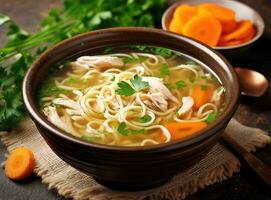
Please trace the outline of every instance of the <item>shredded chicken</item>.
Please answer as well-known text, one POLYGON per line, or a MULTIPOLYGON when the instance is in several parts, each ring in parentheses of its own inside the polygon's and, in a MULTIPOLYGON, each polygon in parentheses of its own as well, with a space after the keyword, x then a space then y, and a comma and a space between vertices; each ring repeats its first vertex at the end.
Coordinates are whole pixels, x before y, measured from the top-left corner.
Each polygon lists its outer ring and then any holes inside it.
POLYGON ((192 97, 188 96, 189 97, 183 97, 182 100, 182 105, 180 109, 178 111, 178 115, 181 116, 189 112, 189 110, 190 112, 194 104, 194 101, 192 97))
POLYGON ((148 82, 150 87, 149 90, 151 98, 154 104, 157 107, 163 111, 166 111, 168 108, 168 100, 178 103, 178 101, 176 97, 172 95, 172 94, 168 89, 163 83, 161 79, 154 77, 142 77, 142 80, 148 82))
POLYGON ((116 67, 120 67, 124 65, 123 61, 119 58, 114 56, 81 56, 73 63, 77 65, 78 66, 88 68, 95 68, 99 70, 103 71, 109 68, 116 67))
POLYGON ((65 115, 62 117, 59 116, 57 112, 55 107, 51 106, 48 106, 48 107, 44 109, 44 113, 47 117, 49 121, 59 128, 63 130, 65 130, 70 133, 76 136, 79 136, 72 126, 71 124, 71 120, 70 118, 65 116, 65 115))
POLYGON ((151 99, 156 107, 158 107, 160 110, 165 111, 166 111, 168 107, 168 103, 166 99, 164 98, 162 93, 158 92, 159 93, 150 94, 151 99))

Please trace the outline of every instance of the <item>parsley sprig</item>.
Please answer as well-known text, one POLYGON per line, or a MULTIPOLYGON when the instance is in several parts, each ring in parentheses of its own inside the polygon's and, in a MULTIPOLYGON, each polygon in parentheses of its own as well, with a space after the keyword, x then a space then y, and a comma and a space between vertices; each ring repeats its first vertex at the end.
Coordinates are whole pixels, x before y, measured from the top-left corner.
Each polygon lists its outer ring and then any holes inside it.
POLYGON ((121 95, 126 96, 130 96, 137 92, 141 91, 148 88, 149 87, 149 83, 145 81, 142 81, 142 78, 137 75, 135 75, 130 81, 131 84, 130 84, 126 81, 122 81, 118 83, 118 88, 116 92, 121 95))
POLYGON ((138 130, 127 128, 127 126, 125 122, 121 122, 118 127, 117 129, 118 133, 124 136, 128 136, 130 134, 134 134, 132 135, 139 134, 145 134, 146 132, 146 130, 144 129, 138 129, 138 130))

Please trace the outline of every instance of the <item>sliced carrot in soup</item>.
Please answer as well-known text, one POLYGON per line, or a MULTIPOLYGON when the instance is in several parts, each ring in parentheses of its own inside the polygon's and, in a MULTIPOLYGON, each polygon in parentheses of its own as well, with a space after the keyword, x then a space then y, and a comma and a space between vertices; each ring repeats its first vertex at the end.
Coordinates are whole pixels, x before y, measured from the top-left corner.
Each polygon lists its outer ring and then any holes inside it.
POLYGON ((195 86, 193 90, 192 98, 194 99, 194 104, 193 108, 194 110, 198 110, 201 106, 207 103, 211 100, 214 90, 212 86, 208 85, 202 86, 204 85, 195 85, 195 86))
POLYGON ((212 16, 208 14, 204 14, 206 15, 201 15, 195 16, 190 19, 185 26, 183 30, 183 34, 187 36, 191 37, 204 43, 211 46, 216 46, 219 40, 222 30, 222 29, 221 25, 217 19, 212 16))
POLYGON ((194 134, 195 133, 199 131, 207 126, 207 123, 203 122, 173 122, 165 124, 166 129, 167 128, 171 135, 171 139, 173 140, 182 139, 194 134))

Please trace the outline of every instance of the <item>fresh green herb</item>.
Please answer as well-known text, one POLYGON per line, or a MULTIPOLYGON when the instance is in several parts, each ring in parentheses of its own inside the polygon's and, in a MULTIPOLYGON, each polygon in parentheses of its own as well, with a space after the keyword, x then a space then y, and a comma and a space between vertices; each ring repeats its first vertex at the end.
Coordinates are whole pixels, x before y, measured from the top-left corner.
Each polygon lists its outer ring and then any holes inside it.
POLYGON ((115 76, 114 74, 111 79, 112 82, 114 82, 116 77, 115 76))
POLYGON ((201 79, 205 80, 209 78, 208 77, 204 75, 205 76, 201 76, 201 79))
POLYGON ((86 141, 91 142, 95 141, 95 138, 90 136, 83 135, 82 137, 81 135, 81 139, 86 141))
POLYGON ((201 89, 202 91, 206 91, 207 87, 206 85, 201 85, 201 89))
POLYGON ((217 112, 213 112, 213 113, 208 114, 207 119, 205 120, 207 123, 211 123, 215 121, 218 116, 218 113, 217 112))
POLYGON ((142 78, 140 77, 136 74, 133 78, 133 79, 130 80, 132 84, 133 85, 136 92, 138 92, 145 89, 149 87, 149 83, 145 81, 142 81, 142 78))
POLYGON ((68 82, 68 83, 73 84, 75 84, 79 81, 77 79, 73 77, 69 77, 68 82))
POLYGON ((142 78, 137 75, 135 75, 130 81, 132 85, 132 86, 127 82, 126 81, 122 81, 118 83, 118 86, 117 93, 124 96, 130 96, 137 92, 138 92, 145 89, 149 87, 149 86, 148 82, 144 81, 142 81, 142 78))
POLYGON ((165 57, 163 58, 168 58, 172 56, 174 53, 172 50, 166 48, 156 47, 154 51, 155 51, 155 53, 159 55, 165 57))
POLYGON ((167 64, 163 63, 160 68, 160 76, 163 77, 168 76, 170 73, 169 66, 167 64))
POLYGON ((146 123, 150 121, 151 121, 152 118, 150 117, 152 116, 146 115, 145 116, 138 118, 138 121, 141 123, 146 123))
POLYGON ((118 88, 116 92, 121 95, 125 96, 129 96, 133 95, 136 91, 135 90, 129 83, 125 81, 122 81, 118 83, 118 88))
POLYGON ((63 89, 59 88, 56 86, 52 84, 46 83, 40 88, 40 90, 38 92, 38 97, 40 98, 52 95, 54 96, 58 96, 57 95, 62 93, 67 94, 68 92, 68 90, 63 89))
POLYGON ((194 83, 195 80, 193 76, 190 76, 189 79, 190 82, 193 83, 194 83))
POLYGON ((154 27, 156 22, 158 24, 162 14, 166 7, 166 0, 116 0, 112 1, 98 0, 62 0, 63 6, 58 9, 52 9, 49 13, 48 17, 42 20, 40 31, 34 34, 30 34, 15 24, 8 16, 0 15, 0 25, 7 26, 7 41, 3 48, 0 49, 0 131, 11 130, 23 118, 25 111, 22 102, 21 87, 23 78, 28 68, 38 56, 42 53, 49 47, 62 40, 84 32, 102 28, 128 26, 137 26, 154 27))
POLYGON ((179 82, 178 80, 175 84, 179 90, 180 89, 181 89, 187 86, 185 82, 186 81, 181 80, 179 82))
POLYGON ((118 127, 117 129, 118 133, 119 133, 124 136, 128 136, 130 134, 145 134, 146 132, 146 130, 144 129, 134 130, 136 129, 131 129, 127 128, 127 126, 125 122, 121 122, 118 127))
POLYGON ((135 50, 140 51, 147 53, 157 54, 158 55, 162 56, 166 58, 168 58, 174 55, 175 53, 171 50, 166 48, 160 47, 154 47, 146 45, 128 45, 124 46, 124 47, 135 50))

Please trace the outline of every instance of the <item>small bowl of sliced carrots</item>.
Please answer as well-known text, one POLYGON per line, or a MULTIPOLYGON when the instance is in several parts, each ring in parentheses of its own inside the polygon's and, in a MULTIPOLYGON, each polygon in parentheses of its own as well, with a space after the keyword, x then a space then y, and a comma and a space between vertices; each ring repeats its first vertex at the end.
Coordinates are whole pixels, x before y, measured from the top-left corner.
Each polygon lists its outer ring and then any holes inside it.
POLYGON ((218 50, 230 50, 248 46, 260 38, 264 31, 264 22, 261 16, 252 8, 238 1, 226 0, 211 0, 207 1, 197 0, 181 0, 169 7, 164 14, 162 20, 162 29, 184 35, 206 44, 218 50))

